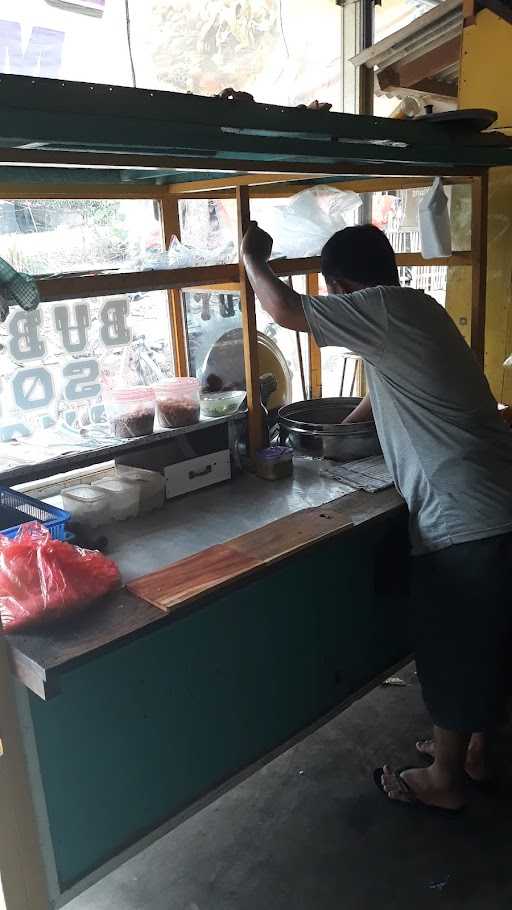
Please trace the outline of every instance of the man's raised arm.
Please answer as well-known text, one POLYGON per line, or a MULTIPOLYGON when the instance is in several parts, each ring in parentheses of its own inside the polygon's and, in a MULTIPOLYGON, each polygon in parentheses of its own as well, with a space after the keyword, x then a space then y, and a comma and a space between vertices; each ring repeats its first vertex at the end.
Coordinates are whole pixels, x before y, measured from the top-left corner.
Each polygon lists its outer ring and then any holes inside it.
POLYGON ((257 222, 252 221, 242 241, 240 252, 251 284, 263 308, 277 324, 283 327, 297 331, 308 332, 309 328, 304 314, 300 295, 285 284, 274 274, 268 263, 272 250, 273 241, 269 234, 259 228, 257 222))

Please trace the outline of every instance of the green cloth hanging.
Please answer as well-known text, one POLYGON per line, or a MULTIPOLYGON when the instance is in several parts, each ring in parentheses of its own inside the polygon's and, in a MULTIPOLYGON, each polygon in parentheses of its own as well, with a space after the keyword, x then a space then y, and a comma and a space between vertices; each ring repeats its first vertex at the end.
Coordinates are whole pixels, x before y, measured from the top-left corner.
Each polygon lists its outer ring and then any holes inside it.
POLYGON ((18 306, 27 311, 35 309, 41 303, 37 284, 34 278, 27 274, 17 272, 10 264, 0 257, 0 321, 4 322, 7 317, 11 306, 18 306))

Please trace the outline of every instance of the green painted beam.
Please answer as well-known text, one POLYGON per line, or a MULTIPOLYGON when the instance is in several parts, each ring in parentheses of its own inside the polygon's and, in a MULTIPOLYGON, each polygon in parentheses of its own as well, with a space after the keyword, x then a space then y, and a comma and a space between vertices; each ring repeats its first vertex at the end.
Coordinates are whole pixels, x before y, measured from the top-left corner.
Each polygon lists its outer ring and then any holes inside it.
POLYGON ((0 77, 0 147, 15 148, 38 144, 56 149, 174 155, 196 158, 199 162, 202 157, 258 161, 272 168, 281 162, 339 165, 342 171, 351 165, 389 165, 445 168, 448 173, 458 167, 483 167, 512 164, 512 147, 508 139, 498 134, 485 135, 470 129, 454 128, 443 123, 405 122, 368 116, 314 112, 259 104, 239 105, 220 100, 196 96, 10 76, 0 77))
POLYGON ((224 131, 218 128, 151 120, 142 121, 130 116, 116 117, 36 111, 8 110, 0 104, 1 144, 5 147, 18 147, 35 143, 48 144, 63 149, 99 151, 131 151, 135 153, 182 155, 190 157, 245 157, 267 163, 271 168, 281 160, 300 163, 314 162, 340 164, 340 169, 349 164, 416 164, 454 169, 465 166, 481 167, 512 164, 512 147, 477 147, 454 141, 444 146, 398 146, 325 139, 294 139, 275 136, 271 138, 224 131))
POLYGON ((112 169, 108 168, 88 168, 42 167, 28 164, 12 166, 0 164, 0 183, 9 184, 19 183, 36 184, 83 184, 88 186, 105 184, 111 186, 119 186, 120 189, 128 184, 168 185, 195 180, 216 179, 230 176, 229 172, 186 172, 160 169, 140 170, 125 168, 112 169))
MULTIPOLYGON (((358 115, 307 110, 268 104, 234 103, 219 99, 187 94, 20 76, 0 75, 0 106, 14 110, 41 111, 121 118, 134 117, 138 120, 160 120, 167 123, 196 125, 206 130, 213 127, 255 131, 264 135, 268 133, 327 136, 367 142, 389 141, 418 144, 449 144, 453 135, 460 133, 460 129, 443 123, 435 124, 424 121, 414 123, 369 115, 358 115)), ((490 142, 498 145, 503 141, 499 136, 485 137, 475 131, 467 133, 466 143, 478 145, 490 142)))

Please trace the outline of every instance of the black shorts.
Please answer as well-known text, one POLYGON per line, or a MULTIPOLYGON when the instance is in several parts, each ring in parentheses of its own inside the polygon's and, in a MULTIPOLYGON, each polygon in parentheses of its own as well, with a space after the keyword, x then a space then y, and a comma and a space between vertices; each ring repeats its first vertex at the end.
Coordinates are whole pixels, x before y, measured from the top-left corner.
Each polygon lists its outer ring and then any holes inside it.
POLYGON ((426 705, 435 724, 445 729, 469 733, 489 731, 503 719, 506 698, 511 689, 512 597, 512 533, 460 544, 412 559, 411 591, 413 630, 418 675, 426 705))

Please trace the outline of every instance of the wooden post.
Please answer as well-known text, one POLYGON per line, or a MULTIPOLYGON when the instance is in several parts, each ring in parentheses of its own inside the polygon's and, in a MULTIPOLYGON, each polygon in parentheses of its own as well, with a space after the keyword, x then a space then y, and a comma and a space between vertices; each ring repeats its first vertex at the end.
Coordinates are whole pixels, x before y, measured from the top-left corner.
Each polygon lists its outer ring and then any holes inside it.
MULTIPOLYGON (((257 450, 263 446, 263 414, 261 406, 261 399, 258 354, 258 347, 254 292, 247 276, 242 259, 240 265, 240 293, 242 321, 244 357, 248 412, 249 438, 249 451, 252 458, 257 450)), ((238 240, 240 244, 250 222, 250 210, 249 189, 245 186, 239 186, 236 191, 238 231, 238 240)))
MULTIPOLYGON (((183 303, 180 289, 169 289, 168 294, 168 299, 172 344, 174 353, 175 371, 178 377, 188 377, 188 361, 187 344, 183 303)), ((180 238, 179 203, 179 199, 175 196, 168 195, 160 201, 160 206, 165 248, 167 249, 173 235, 180 238)))
POLYGON ((472 223, 471 236, 472 258, 472 298, 471 321, 471 346, 480 364, 484 369, 485 355, 486 290, 487 268, 488 203, 488 173, 472 179, 472 223))
MULTIPOLYGON (((321 351, 311 333, 308 333, 308 340, 309 383, 309 395, 310 399, 317 399, 322 397, 322 374, 321 351)), ((318 274, 314 273, 310 273, 306 275, 306 293, 311 296, 317 295, 319 291, 319 281, 318 274)))

